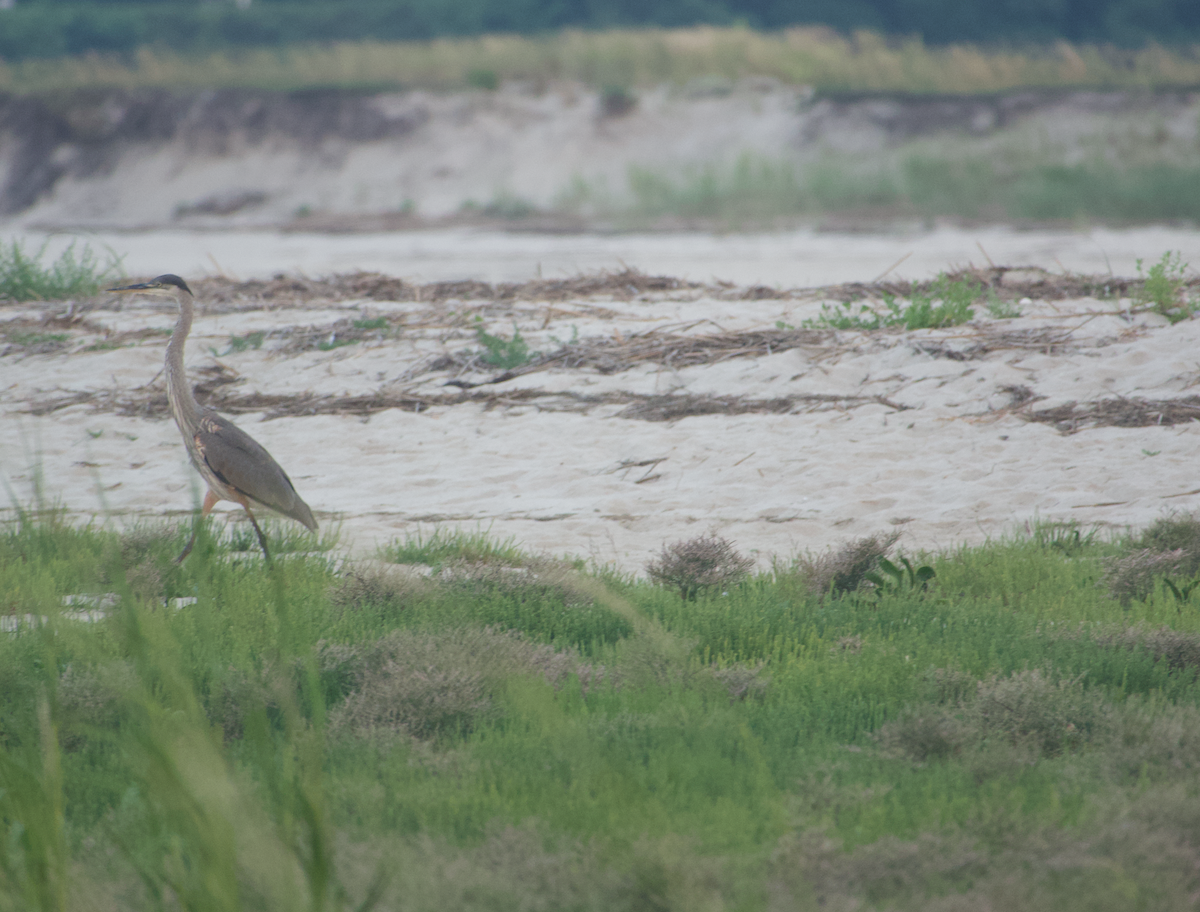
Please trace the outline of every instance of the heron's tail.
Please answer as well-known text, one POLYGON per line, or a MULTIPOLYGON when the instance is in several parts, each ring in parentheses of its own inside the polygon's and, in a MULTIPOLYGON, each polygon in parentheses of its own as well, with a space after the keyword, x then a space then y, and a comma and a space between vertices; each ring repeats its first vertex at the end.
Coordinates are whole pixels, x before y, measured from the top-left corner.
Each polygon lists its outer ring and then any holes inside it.
POLYGON ((307 527, 310 531, 318 532, 318 524, 313 515, 312 511, 304 501, 297 496, 291 509, 287 513, 288 516, 300 522, 307 527))

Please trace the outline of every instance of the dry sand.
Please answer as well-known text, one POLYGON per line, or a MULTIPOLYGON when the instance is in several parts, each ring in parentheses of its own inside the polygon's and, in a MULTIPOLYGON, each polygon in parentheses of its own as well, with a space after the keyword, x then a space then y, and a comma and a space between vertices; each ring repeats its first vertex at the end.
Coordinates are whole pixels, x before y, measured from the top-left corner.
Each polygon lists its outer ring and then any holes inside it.
POLYGON ((965 229, 949 226, 929 230, 914 228, 883 233, 837 233, 809 229, 763 234, 717 234, 694 232, 631 234, 540 234, 467 228, 383 233, 314 234, 261 231, 162 231, 53 234, 17 230, 12 234, 33 250, 47 242, 47 253, 55 256, 76 238, 120 255, 129 274, 155 274, 169 270, 188 277, 217 273, 247 279, 282 273, 316 276, 360 270, 379 271, 421 282, 473 279, 492 282, 525 281, 537 275, 560 277, 629 266, 653 275, 668 275, 703 282, 724 280, 746 285, 807 287, 887 277, 920 280, 949 268, 985 263, 1035 265, 1057 272, 1133 275, 1138 257, 1153 263, 1166 250, 1183 250, 1184 258, 1200 256, 1200 233, 1194 229, 1153 226, 1126 229, 1056 230, 1020 230, 999 226, 965 229))
MULTIPOLYGON (((650 332, 697 342, 798 325, 820 312, 820 295, 744 298, 744 288, 711 286, 656 291, 613 289, 592 295, 390 301, 362 298, 237 300, 202 309, 187 350, 193 380, 225 376, 215 395, 232 412, 269 405, 234 417, 273 453, 326 527, 340 527, 343 543, 362 554, 395 537, 443 524, 515 537, 523 546, 638 571, 663 542, 716 530, 765 560, 896 527, 904 549, 941 548, 1020 531, 1037 519, 1114 528, 1145 524, 1168 510, 1200 508, 1200 421, 1186 419, 1200 389, 1200 318, 1171 326, 1157 314, 1129 314, 1129 301, 1033 296, 1017 319, 995 320, 981 308, 972 324, 934 332, 832 332, 752 355, 630 361, 609 372, 557 365, 463 392, 445 382, 480 383, 500 374, 477 360, 476 325, 506 337, 516 324, 533 350, 549 351, 570 340, 627 352, 629 341, 650 332), (1035 418, 1040 410, 1124 399, 1183 402, 1157 426, 1093 427, 1079 419, 1074 434, 1035 418), (297 339, 327 340, 355 320, 389 317, 394 334, 328 350, 297 350, 297 339), (226 353, 231 336, 267 332, 261 349, 226 353), (345 396, 418 404, 374 411, 345 396), (656 421, 682 402, 687 410, 716 412, 656 421)), ((207 254, 241 279, 304 268, 308 275, 370 267, 421 279, 527 279, 541 262, 544 276, 625 264, 708 282, 715 277, 746 285, 793 286, 871 279, 911 252, 895 273, 922 278, 944 267, 991 259, 1094 272, 1131 273, 1134 256, 1156 259, 1168 247, 1196 253, 1198 233, 1161 229, 1083 234, 943 230, 923 235, 544 237, 457 232, 333 237, 238 234, 111 236, 131 273, 216 271, 207 254)), ((171 326, 174 316, 160 301, 122 299, 120 311, 104 298, 59 350, 35 354, 17 347, 0 356, 0 472, 20 500, 30 499, 34 465, 40 465, 48 492, 77 517, 117 522, 186 514, 199 492, 171 419, 152 415, 166 338, 138 331, 171 326), (88 352, 106 330, 123 347, 88 352)), ((0 320, 39 319, 62 306, 0 307, 0 320)))

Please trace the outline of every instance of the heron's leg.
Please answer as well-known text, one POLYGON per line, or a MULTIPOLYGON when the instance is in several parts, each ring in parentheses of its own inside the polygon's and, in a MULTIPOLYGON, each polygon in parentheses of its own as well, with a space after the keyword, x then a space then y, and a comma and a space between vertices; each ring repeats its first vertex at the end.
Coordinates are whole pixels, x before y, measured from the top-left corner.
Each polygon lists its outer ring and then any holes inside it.
POLYGON ((251 510, 247 499, 243 498, 241 503, 250 520, 257 535, 262 548, 265 560, 269 563, 271 560, 265 536, 258 524, 251 510))
MULTIPOLYGON (((202 506, 201 517, 207 517, 220 498, 210 489, 206 493, 202 506)), ((185 547, 179 556, 175 560, 175 564, 181 564, 191 552, 197 537, 198 526, 194 525, 192 533, 185 547)))

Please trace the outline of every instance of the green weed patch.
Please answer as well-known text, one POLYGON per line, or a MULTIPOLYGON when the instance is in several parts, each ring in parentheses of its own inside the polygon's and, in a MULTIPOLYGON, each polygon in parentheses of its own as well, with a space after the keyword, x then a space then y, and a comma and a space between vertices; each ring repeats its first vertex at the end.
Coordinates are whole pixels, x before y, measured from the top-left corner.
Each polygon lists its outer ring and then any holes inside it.
POLYGON ((53 262, 44 265, 45 244, 34 254, 27 253, 21 242, 14 240, 6 244, 0 240, 0 298, 16 301, 45 300, 59 300, 74 297, 89 297, 97 294, 105 282, 119 274, 120 260, 111 256, 102 264, 88 245, 77 251, 74 242, 53 262))
POLYGON ((968 322, 974 318, 975 311, 971 305, 982 296, 982 287, 976 282, 966 279, 953 280, 941 272, 927 291, 922 291, 914 282, 908 304, 901 305, 892 294, 884 294, 882 312, 862 303, 856 309, 850 301, 837 306, 826 304, 822 305, 822 312, 817 318, 805 321, 805 328, 823 328, 869 330, 896 328, 911 330, 948 327, 968 322))
POLYGON ((1173 324, 1191 317, 1197 306, 1196 302, 1186 299, 1183 295, 1188 264, 1181 262, 1181 253, 1168 251, 1143 274, 1143 261, 1138 259, 1136 265, 1139 276, 1144 283, 1134 298, 1136 302, 1151 309, 1164 316, 1173 324))
MULTIPOLYGON (((538 352, 530 352, 526 341, 514 323, 513 334, 510 338, 488 334, 481 324, 476 326, 476 338, 482 347, 481 358, 486 364, 504 369, 509 369, 521 366, 537 356, 538 352)), ((476 317, 477 323, 481 323, 482 318, 476 317)))
POLYGON ((256 350, 260 349, 265 339, 265 332, 259 331, 239 336, 231 336, 227 348, 224 352, 218 352, 213 346, 209 349, 214 357, 222 357, 251 350, 256 350))

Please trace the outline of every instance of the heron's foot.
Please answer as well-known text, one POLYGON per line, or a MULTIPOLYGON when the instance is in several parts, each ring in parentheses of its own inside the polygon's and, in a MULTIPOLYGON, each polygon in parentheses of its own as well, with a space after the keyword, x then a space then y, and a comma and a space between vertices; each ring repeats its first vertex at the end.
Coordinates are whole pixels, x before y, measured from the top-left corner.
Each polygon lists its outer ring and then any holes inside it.
POLYGON ((194 546, 197 536, 196 530, 195 532, 194 530, 180 555, 173 561, 177 565, 182 564, 185 559, 187 558, 194 546))

